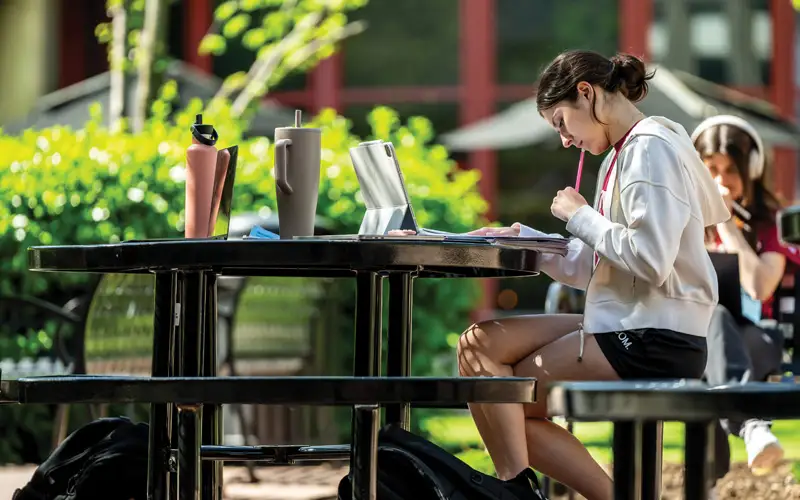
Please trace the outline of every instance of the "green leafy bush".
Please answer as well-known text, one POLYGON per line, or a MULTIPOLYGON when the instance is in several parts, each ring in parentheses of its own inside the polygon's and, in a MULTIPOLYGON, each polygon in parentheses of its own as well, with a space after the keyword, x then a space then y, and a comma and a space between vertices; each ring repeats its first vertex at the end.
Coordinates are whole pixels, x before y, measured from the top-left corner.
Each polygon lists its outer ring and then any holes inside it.
MULTIPOLYGON (((181 236, 183 227, 185 147, 190 143, 190 127, 196 113, 204 112, 204 122, 214 124, 220 132, 219 148, 239 143, 240 150, 233 207, 235 212, 258 211, 265 214, 275 210, 272 145, 268 138, 242 139, 243 125, 229 117, 229 106, 218 105, 204 111, 200 100, 173 115, 169 104, 175 93, 175 86, 167 83, 153 107, 154 116, 140 135, 110 130, 101 124, 99 108, 93 109, 93 119, 78 131, 65 127, 26 131, 19 136, 0 136, 0 293, 30 294, 62 302, 84 289, 89 277, 83 274, 29 273, 26 248, 33 245, 93 244, 135 239, 173 237, 181 236)), ((377 138, 394 141, 420 224, 460 232, 477 226, 486 204, 476 191, 477 172, 458 170, 443 147, 431 144, 433 133, 429 120, 415 117, 403 124, 391 109, 380 107, 371 112, 372 137, 360 139, 351 134, 349 121, 326 110, 307 125, 322 127, 322 173, 318 213, 331 221, 335 232, 356 232, 365 211, 358 195, 358 183, 350 162, 348 148, 363 140, 377 138)), ((451 358, 450 351, 455 334, 464 328, 477 295, 475 283, 464 280, 441 280, 434 284, 422 279, 416 287, 414 372, 420 374, 430 373, 436 356, 451 358)), ((352 335, 352 322, 344 321, 341 328, 342 341, 352 335)), ((350 304, 353 295, 342 292, 343 301, 350 304)))

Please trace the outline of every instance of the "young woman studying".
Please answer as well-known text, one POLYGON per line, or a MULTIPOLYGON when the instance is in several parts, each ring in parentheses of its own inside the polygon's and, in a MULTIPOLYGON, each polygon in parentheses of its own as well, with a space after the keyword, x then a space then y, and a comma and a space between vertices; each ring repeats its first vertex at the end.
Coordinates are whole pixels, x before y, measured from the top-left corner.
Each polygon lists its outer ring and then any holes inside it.
MULTIPOLYGON (((633 104, 646 96, 649 76, 642 61, 628 54, 608 58, 590 51, 569 51, 558 56, 541 74, 537 96, 538 111, 560 136, 564 147, 574 146, 596 155, 609 151, 601 168, 593 206, 570 186, 558 192, 551 205, 552 214, 567 223, 566 229, 572 236, 567 257, 546 256, 541 269, 554 279, 586 291, 585 315, 545 315, 512 317, 474 324, 464 332, 458 345, 458 363, 461 376, 536 376, 542 388, 536 404, 472 404, 470 410, 500 478, 511 480, 531 467, 573 488, 589 500, 612 498, 612 480, 576 437, 548 419, 545 389, 550 382, 568 380, 666 379, 701 378, 706 366, 706 335, 718 299, 716 275, 705 246, 705 230, 729 220, 730 212, 707 168, 703 165, 686 130, 663 117, 645 117, 633 104)), ((482 228, 472 233, 532 236, 543 234, 518 223, 506 228, 482 228)))
MULTIPOLYGON (((736 116, 720 115, 701 122, 692 135, 695 147, 715 180, 733 217, 707 230, 706 243, 710 251, 738 254, 743 317, 737 318, 722 305, 718 305, 714 313, 708 335, 709 356, 706 377, 710 384, 745 383, 749 381, 764 381, 771 374, 779 372, 782 359, 783 335, 779 332, 760 328, 758 324, 762 318, 772 317, 776 307, 773 296, 789 266, 793 271, 800 262, 800 253, 779 243, 775 214, 781 207, 776 197, 766 187, 763 180, 766 164, 765 147, 757 131, 746 121, 736 116)), ((771 433, 771 422, 751 418, 747 421, 723 420, 722 427, 727 433, 744 439, 750 468, 757 474, 769 472, 784 455, 777 438, 771 433)), ((717 439, 717 474, 721 477, 729 468, 728 439, 717 439)))

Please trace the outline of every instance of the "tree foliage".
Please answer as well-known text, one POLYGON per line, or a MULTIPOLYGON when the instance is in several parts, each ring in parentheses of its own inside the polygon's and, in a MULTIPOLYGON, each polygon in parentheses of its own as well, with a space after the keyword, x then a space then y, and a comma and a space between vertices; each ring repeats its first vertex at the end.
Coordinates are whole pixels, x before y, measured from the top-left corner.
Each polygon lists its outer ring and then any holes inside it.
POLYGON ((200 45, 200 54, 223 55, 230 40, 237 40, 257 55, 248 71, 235 73, 226 77, 225 82, 214 99, 231 99, 231 111, 234 117, 243 116, 253 102, 264 97, 274 86, 294 70, 307 70, 334 53, 337 44, 345 38, 359 33, 365 29, 365 22, 348 22, 347 13, 367 4, 366 0, 228 0, 219 5, 214 13, 214 23, 200 45))

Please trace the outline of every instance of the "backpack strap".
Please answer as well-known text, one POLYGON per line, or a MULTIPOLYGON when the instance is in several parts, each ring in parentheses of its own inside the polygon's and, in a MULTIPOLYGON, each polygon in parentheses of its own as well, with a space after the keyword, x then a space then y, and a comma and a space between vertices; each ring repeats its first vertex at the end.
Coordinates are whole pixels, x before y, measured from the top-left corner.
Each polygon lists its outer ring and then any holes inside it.
POLYGON ((22 488, 17 488, 12 495, 11 500, 47 500, 46 495, 39 491, 34 489, 29 483, 22 488))

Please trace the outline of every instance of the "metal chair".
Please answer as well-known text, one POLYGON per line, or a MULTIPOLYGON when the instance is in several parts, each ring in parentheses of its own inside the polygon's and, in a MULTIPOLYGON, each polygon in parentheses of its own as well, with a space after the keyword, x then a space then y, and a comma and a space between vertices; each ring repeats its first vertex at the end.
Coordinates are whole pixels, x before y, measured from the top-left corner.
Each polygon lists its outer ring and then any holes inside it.
MULTIPOLYGON (((68 307, 62 307, 38 298, 3 295, 0 299, 0 322, 1 328, 0 339, 9 342, 18 342, 20 338, 42 337, 36 341, 47 350, 47 357, 53 360, 58 360, 65 367, 68 374, 76 374, 77 360, 68 347, 83 330, 83 317, 68 307), (45 345, 52 342, 50 346, 45 345)), ((65 426, 60 424, 65 421, 67 409, 66 405, 57 405, 55 420, 58 424, 54 427, 52 439, 54 447, 64 438, 65 426)), ((40 353, 31 352, 30 355, 36 355, 40 353)))

